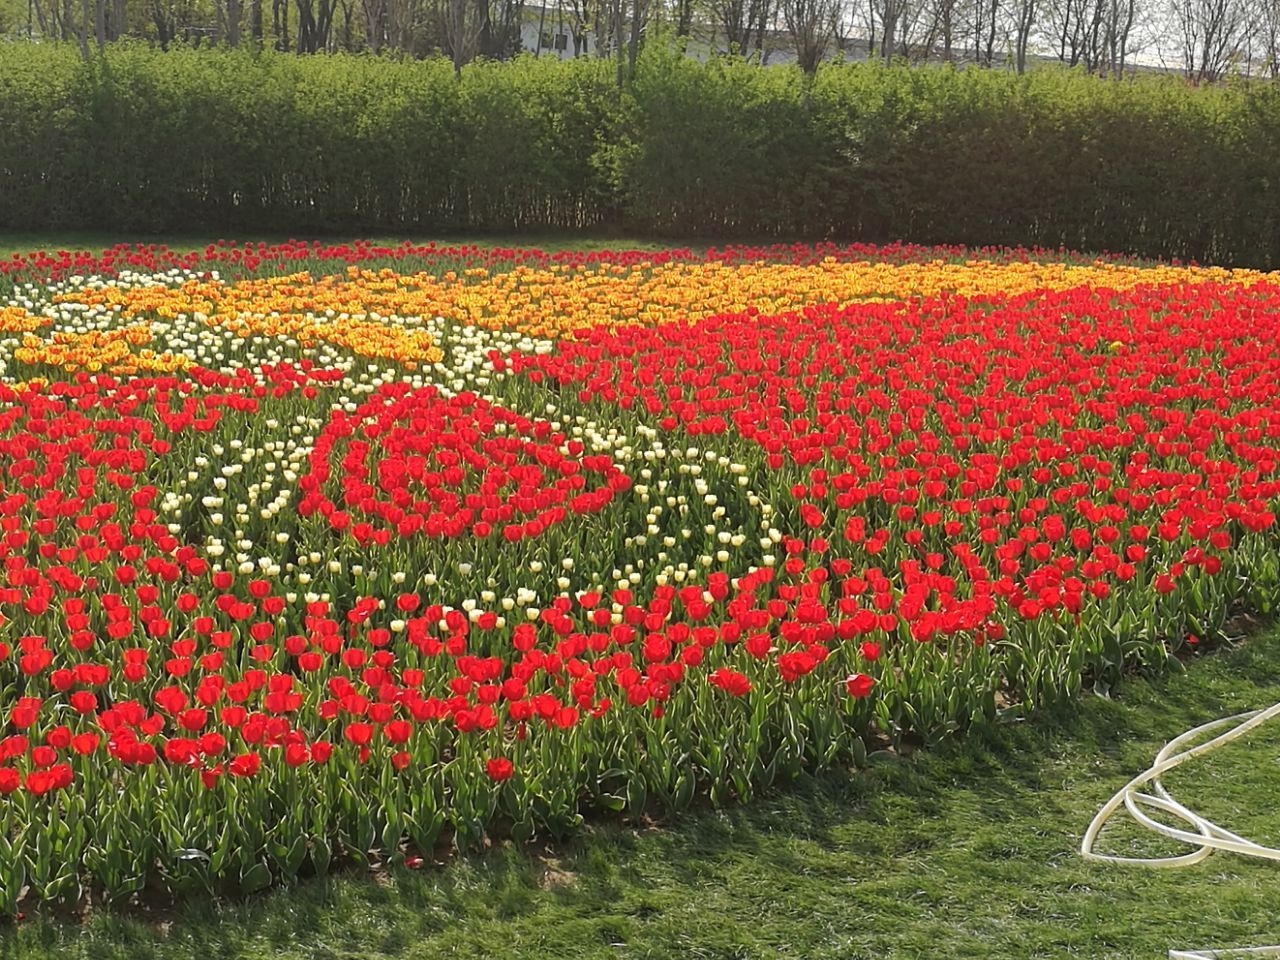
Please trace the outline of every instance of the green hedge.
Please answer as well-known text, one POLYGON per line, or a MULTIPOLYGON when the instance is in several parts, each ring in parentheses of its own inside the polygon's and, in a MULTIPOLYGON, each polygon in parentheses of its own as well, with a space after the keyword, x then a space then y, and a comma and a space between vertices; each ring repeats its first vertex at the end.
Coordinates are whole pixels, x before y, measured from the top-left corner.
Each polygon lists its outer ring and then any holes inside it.
POLYGON ((702 64, 651 47, 623 94, 616 90, 612 63, 526 59, 470 65, 458 79, 449 64, 347 56, 301 58, 241 51, 154 50, 118 44, 85 65, 72 47, 0 43, 0 229, 301 234, 326 232, 536 230, 612 226, 658 234, 731 238, 789 237, 1068 247, 1259 266, 1280 266, 1280 87, 1258 82, 1192 90, 1175 78, 1154 77, 1114 82, 1056 69, 1028 73, 830 64, 811 79, 786 66, 762 69, 731 59, 702 64))

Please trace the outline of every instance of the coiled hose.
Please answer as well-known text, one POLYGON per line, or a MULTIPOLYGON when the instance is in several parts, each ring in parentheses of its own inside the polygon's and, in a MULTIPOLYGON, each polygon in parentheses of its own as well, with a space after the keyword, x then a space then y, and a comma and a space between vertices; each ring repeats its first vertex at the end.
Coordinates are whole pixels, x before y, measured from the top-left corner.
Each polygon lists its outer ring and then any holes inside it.
MULTIPOLYGON (((1172 769, 1240 738, 1280 715, 1280 702, 1268 708, 1251 711, 1209 722, 1190 730, 1171 741, 1158 753, 1152 766, 1125 785, 1102 807, 1085 832, 1081 845, 1081 855, 1091 861, 1157 868, 1182 867, 1200 863, 1218 849, 1280 862, 1280 849, 1259 844, 1217 825, 1175 800, 1164 787, 1161 778, 1172 769), (1197 848, 1185 854, 1151 858, 1118 856, 1095 852, 1095 844, 1102 828, 1122 806, 1146 829, 1197 848), (1147 810, 1163 812, 1182 821, 1193 829, 1180 829, 1152 819, 1147 810), (1211 732, 1230 727, 1211 739, 1186 748, 1211 732), (1149 784, 1150 792, 1143 791, 1149 784)), ((1280 957, 1280 945, 1226 950, 1169 950, 1169 960, 1203 960, 1232 957, 1280 957)))

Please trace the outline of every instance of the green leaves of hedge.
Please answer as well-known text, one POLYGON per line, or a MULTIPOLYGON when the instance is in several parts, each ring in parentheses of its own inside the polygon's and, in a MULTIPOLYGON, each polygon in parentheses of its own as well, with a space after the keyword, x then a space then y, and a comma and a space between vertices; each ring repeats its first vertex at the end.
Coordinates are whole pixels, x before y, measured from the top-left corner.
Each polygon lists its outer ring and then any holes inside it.
POLYGON ((826 64, 812 80, 791 67, 760 68, 728 58, 702 64, 651 44, 626 90, 615 89, 613 64, 591 60, 521 59, 471 65, 457 79, 449 63, 343 56, 302 58, 246 51, 178 49, 165 53, 134 44, 113 45, 87 65, 66 46, 0 45, 0 228, 253 234, 384 231, 543 230, 608 225, 659 234, 733 238, 790 237, 1069 247, 1265 267, 1280 265, 1280 88, 1260 82, 1192 89, 1171 76, 1112 81, 1049 68, 1020 76, 997 71, 826 64))

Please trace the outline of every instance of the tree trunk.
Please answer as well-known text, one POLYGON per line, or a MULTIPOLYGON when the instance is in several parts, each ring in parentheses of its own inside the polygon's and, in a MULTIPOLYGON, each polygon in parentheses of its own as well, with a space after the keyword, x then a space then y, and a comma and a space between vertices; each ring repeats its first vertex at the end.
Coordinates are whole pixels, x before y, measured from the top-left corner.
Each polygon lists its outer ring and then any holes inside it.
POLYGON ((91 57, 88 39, 92 15, 90 5, 90 0, 81 0, 82 16, 78 37, 81 53, 83 58, 88 61, 91 57))
POLYGON ((476 18, 475 23, 479 24, 477 43, 477 52, 483 56, 492 56, 494 47, 492 23, 489 13, 489 5, 488 0, 476 0, 475 14, 476 18))
POLYGON ((624 0, 615 0, 614 15, 614 50, 616 66, 616 79, 617 85, 620 89, 624 84, 625 51, 624 46, 624 0))
POLYGON ((449 0, 449 31, 452 63, 457 76, 461 76, 462 68, 466 61, 466 42, 467 8, 466 0, 449 0))
POLYGON ((629 49, 628 54, 629 60, 628 69, 630 78, 635 76, 642 25, 642 0, 632 0, 633 5, 632 12, 631 32, 629 40, 629 49))
POLYGON ((341 38, 341 44, 343 49, 350 53, 354 48, 353 34, 351 24, 353 4, 350 0, 345 0, 340 4, 343 16, 343 24, 341 38))
POLYGON ((289 11, 288 0, 272 0, 273 28, 274 45, 276 50, 280 52, 288 52, 290 48, 289 21, 289 11))
POLYGON ((296 51, 299 55, 314 52, 314 13, 311 0, 296 0, 298 18, 296 51))
POLYGON ((381 52, 384 34, 385 4, 384 0, 363 0, 363 10, 365 15, 366 45, 371 52, 377 55, 381 52))
POLYGON ((985 65, 990 68, 993 65, 994 57, 994 43, 997 29, 998 13, 998 0, 992 0, 991 15, 988 27, 988 31, 984 55, 985 65))

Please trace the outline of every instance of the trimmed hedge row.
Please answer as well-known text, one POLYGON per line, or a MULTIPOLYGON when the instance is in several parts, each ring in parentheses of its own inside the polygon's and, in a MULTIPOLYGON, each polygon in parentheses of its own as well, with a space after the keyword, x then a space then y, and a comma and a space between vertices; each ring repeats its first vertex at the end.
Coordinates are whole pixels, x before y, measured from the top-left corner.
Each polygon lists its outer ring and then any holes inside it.
POLYGON ((1280 265, 1280 87, 1255 82, 1192 90, 1175 78, 1151 77, 1115 82, 1055 69, 1028 73, 830 64, 811 79, 788 67, 761 68, 729 59, 703 64, 651 47, 624 93, 618 92, 612 63, 523 59, 470 65, 458 79, 447 61, 400 61, 360 56, 297 57, 224 50, 158 50, 115 44, 87 65, 67 46, 0 44, 0 228, 251 234, 389 231, 510 231, 612 226, 656 234, 734 238, 773 236, 1070 247, 1264 267, 1280 265))

